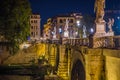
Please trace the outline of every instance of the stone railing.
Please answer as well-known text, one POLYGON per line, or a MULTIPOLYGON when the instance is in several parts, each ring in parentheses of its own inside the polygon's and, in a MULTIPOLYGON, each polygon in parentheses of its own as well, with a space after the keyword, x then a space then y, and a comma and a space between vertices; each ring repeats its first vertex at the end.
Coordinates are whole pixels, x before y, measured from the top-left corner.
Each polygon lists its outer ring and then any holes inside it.
POLYGON ((89 45, 93 48, 97 48, 101 47, 108 48, 115 48, 119 49, 120 47, 120 36, 109 36, 105 37, 98 37, 100 38, 96 37, 98 38, 94 37, 90 40, 89 38, 90 42, 91 43, 93 44, 91 45, 89 45))
MULTIPOLYGON (((93 40, 92 44, 93 43, 92 47, 94 48, 105 47, 107 47, 112 48, 114 44, 113 41, 113 37, 98 37, 100 38, 96 37, 98 38, 94 37, 93 40)), ((90 40, 90 42, 91 42, 91 41, 90 40)))
POLYGON ((74 38, 72 39, 66 39, 61 42, 64 44, 77 45, 84 46, 88 46, 89 44, 89 39, 87 38, 81 38, 83 39, 78 38, 74 38))
POLYGON ((114 48, 120 49, 120 36, 114 36, 113 38, 114 48))
POLYGON ((60 39, 56 40, 46 40, 43 42, 47 43, 60 44, 68 44, 76 46, 78 45, 79 46, 87 46, 93 48, 103 48, 101 47, 108 48, 113 48, 120 49, 120 36, 107 36, 103 37, 96 37, 82 38, 67 38, 69 39, 66 38, 62 39, 58 40, 60 39))
POLYGON ((93 48, 113 48, 120 49, 120 36, 107 36, 105 37, 97 37, 87 38, 83 38, 79 39, 81 38, 77 38, 69 39, 71 38, 67 39, 63 39, 62 41, 62 44, 67 44, 74 45, 83 46, 87 46, 93 48))

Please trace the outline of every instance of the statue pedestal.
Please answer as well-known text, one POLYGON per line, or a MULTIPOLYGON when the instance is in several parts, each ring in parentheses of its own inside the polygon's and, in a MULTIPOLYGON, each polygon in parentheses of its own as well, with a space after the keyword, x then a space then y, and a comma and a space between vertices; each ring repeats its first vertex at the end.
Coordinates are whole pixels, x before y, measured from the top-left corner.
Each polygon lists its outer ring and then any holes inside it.
POLYGON ((114 36, 114 32, 113 31, 109 31, 106 35, 107 36, 114 36))
POLYGON ((54 36, 53 34, 53 39, 57 39, 55 34, 54 36))
POLYGON ((103 47, 105 43, 103 42, 105 42, 104 39, 105 38, 102 39, 103 36, 104 38, 106 35, 106 27, 105 29, 106 25, 105 27, 106 22, 105 21, 98 23, 96 23, 96 30, 94 35, 93 36, 93 43, 92 41, 93 45, 92 44, 93 48, 103 47))
POLYGON ((69 32, 66 30, 64 33, 64 37, 67 38, 69 37, 69 32))
POLYGON ((96 27, 95 33, 93 37, 102 37, 106 36, 106 30, 105 26, 106 22, 104 21, 105 22, 97 23, 97 21, 95 27, 96 25, 95 29, 96 27))

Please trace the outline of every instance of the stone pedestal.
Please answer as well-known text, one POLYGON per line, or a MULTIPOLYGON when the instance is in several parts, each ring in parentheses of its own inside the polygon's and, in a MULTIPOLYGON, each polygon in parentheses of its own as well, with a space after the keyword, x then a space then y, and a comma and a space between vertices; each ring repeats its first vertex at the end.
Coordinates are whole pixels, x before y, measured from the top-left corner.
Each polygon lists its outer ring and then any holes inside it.
POLYGON ((98 47, 102 47, 105 42, 105 41, 103 37, 105 37, 106 36, 106 25, 105 24, 107 23, 104 21, 98 23, 96 22, 96 25, 95 25, 95 32, 93 36, 93 40, 92 40, 93 41, 93 45, 92 46, 93 46, 93 48, 98 48, 98 47), (103 39, 102 38, 103 38, 103 39))
POLYGON ((112 31, 108 31, 110 32, 107 32, 106 36, 114 36, 114 32, 112 31))
POLYGON ((105 21, 98 23, 96 21, 95 29, 95 33, 93 37, 102 37, 106 36, 106 27, 105 29, 106 25, 105 27, 106 22, 105 21))

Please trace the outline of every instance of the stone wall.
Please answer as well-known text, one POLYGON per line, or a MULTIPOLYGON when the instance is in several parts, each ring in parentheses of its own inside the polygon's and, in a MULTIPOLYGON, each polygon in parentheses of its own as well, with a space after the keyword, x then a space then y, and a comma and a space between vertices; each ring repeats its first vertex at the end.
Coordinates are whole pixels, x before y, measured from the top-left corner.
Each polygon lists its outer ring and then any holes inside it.
POLYGON ((105 60, 106 60, 105 64, 106 62, 106 68, 105 66, 106 70, 105 68, 106 72, 106 80, 119 80, 120 78, 120 58, 119 58, 108 56, 107 55, 105 60))
POLYGON ((120 78, 119 73, 120 75, 120 52, 119 54, 120 50, 108 49, 99 49, 101 48, 97 49, 89 49, 88 47, 87 52, 85 55, 85 61, 86 65, 85 63, 86 69, 86 80, 119 80, 120 78))

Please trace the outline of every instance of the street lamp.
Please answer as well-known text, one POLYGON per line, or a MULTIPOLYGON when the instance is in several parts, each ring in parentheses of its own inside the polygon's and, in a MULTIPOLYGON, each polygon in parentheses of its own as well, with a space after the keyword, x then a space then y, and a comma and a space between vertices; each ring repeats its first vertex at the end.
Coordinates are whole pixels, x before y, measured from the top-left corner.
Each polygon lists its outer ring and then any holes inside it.
POLYGON ((77 20, 76 22, 78 27, 79 25, 80 27, 80 20, 77 20))
POLYGON ((78 31, 77 36, 80 37, 81 32, 80 29, 81 31, 80 27, 81 23, 80 20, 78 20, 76 21, 77 31, 78 31))
POLYGON ((62 30, 63 29, 59 28, 59 32, 61 35, 62 31, 62 30))
POLYGON ((90 30, 90 33, 93 33, 94 31, 94 29, 92 27, 90 30))

